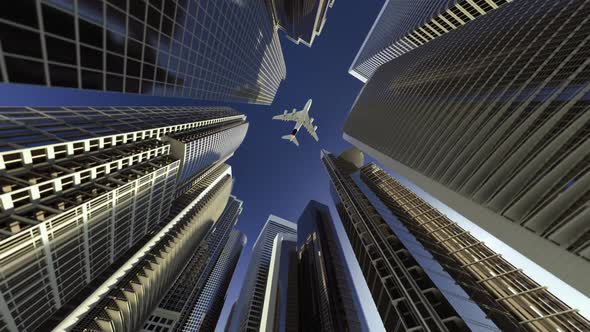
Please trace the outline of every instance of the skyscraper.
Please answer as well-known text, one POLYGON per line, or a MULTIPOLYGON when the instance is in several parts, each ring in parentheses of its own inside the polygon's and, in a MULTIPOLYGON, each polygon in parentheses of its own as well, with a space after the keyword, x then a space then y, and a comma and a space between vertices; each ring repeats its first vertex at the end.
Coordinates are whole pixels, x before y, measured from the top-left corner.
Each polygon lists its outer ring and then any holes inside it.
POLYGON ((335 0, 306 0, 300 1, 278 0, 266 0, 269 10, 272 14, 273 20, 278 27, 286 33, 287 38, 297 44, 302 43, 310 48, 316 37, 320 34, 324 27, 328 10, 334 5, 335 0))
POLYGON ((281 82, 287 76, 279 39, 270 15, 263 1, 221 1, 199 0, 133 1, 82 0, 76 1, 42 0, 0 4, 0 65, 0 81, 8 83, 21 83, 63 87, 209 100, 271 104, 281 82))
MULTIPOLYGON (((184 131, 204 129, 213 124, 246 119, 243 115, 226 108, 163 107, 57 108, 4 108, 1 113, 0 132, 2 136, 0 151, 0 176, 2 187, 0 211, 1 230, 0 247, 2 296, 1 323, 10 331, 37 329, 62 319, 141 248, 151 238, 163 228, 175 194, 179 167, 187 160, 175 158, 165 137, 184 131)), ((201 181, 215 169, 209 168, 196 178, 193 186, 202 186, 201 181)), ((199 147, 201 154, 207 153, 207 147, 199 147)))
POLYGON ((459 0, 455 1, 443 0, 415 1, 409 0, 387 0, 356 56, 348 72, 365 83, 380 66, 447 33, 451 32, 509 2, 511 0, 459 0))
POLYGON ((141 328, 166 292, 174 283, 210 228, 214 225, 221 215, 230 196, 233 183, 230 166, 223 164, 175 201, 181 211, 166 221, 165 225, 138 250, 116 271, 107 278, 104 282, 66 317, 55 329, 59 330, 86 331, 90 330, 107 331, 135 331, 141 328))
POLYGON ((344 138, 420 187, 485 230, 586 295, 590 295, 590 285, 586 276, 590 275, 590 231, 588 227, 590 171, 588 166, 590 154, 588 95, 590 87, 590 50, 588 46, 590 1, 558 1, 528 0, 507 3, 380 66, 362 90, 344 127, 344 138))
POLYGON ((590 323, 517 268, 513 266, 482 243, 373 164, 363 167, 364 160, 361 152, 353 148, 337 158, 324 150, 322 158, 331 179, 336 204, 347 234, 384 323, 386 330, 395 330, 397 324, 402 324, 403 329, 424 328, 453 331, 482 329, 515 331, 520 330, 546 331, 553 330, 584 330, 590 328, 590 323))
POLYGON ((361 331, 360 312, 355 301, 351 277, 348 271, 343 253, 334 224, 327 206, 315 201, 310 201, 298 220, 297 246, 299 262, 299 331, 361 331))
POLYGON ((236 304, 236 308, 230 328, 231 331, 258 331, 260 324, 272 252, 274 238, 280 233, 291 234, 296 235, 298 225, 271 214, 253 246, 249 265, 239 298, 236 304))
POLYGON ((229 238, 205 285, 203 290, 185 326, 185 330, 196 331, 214 331, 217 325, 226 298, 225 296, 237 264, 241 253, 246 243, 246 236, 238 231, 234 229, 231 233, 229 238))
POLYGON ((297 245, 297 239, 296 235, 287 233, 278 233, 273 241, 272 251, 265 291, 259 330, 261 332, 272 332, 276 331, 285 332, 295 332, 299 331, 298 306, 298 268, 297 245))
MULTIPOLYGON (((215 224, 208 230, 207 234, 194 251, 181 272, 143 326, 143 330, 152 331, 154 326, 163 325, 172 330, 181 331, 185 328, 186 324, 200 297, 213 269, 223 250, 242 210, 243 202, 231 196, 223 212, 215 224), (171 322, 168 324, 161 324, 161 322, 171 322)), ((212 294, 219 297, 224 294, 212 294)))

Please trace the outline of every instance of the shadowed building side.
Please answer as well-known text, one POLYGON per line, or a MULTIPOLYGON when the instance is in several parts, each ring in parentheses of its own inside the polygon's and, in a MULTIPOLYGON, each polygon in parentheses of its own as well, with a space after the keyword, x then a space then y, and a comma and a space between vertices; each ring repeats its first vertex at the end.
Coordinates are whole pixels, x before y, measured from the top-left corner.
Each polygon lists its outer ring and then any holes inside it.
POLYGON ((27 1, 11 3, 1 2, 0 10, 0 81, 7 83, 20 83, 94 90, 231 102, 240 102, 271 105, 280 84, 286 78, 286 69, 279 39, 267 9, 263 1, 225 1, 189 0, 167 1, 131 1, 81 0, 75 1, 49 0, 27 1))
POLYGON ((327 12, 334 4, 335 0, 266 0, 269 10, 272 14, 273 20, 278 27, 286 33, 287 38, 297 44, 302 43, 307 46, 311 47, 315 39, 322 31, 326 22, 327 12))
POLYGON ((334 223, 327 206, 315 201, 310 201, 297 222, 298 226, 297 246, 299 259, 299 331, 361 331, 360 311, 355 299, 354 289, 337 234, 334 223))
POLYGON ((243 249, 246 244, 246 236, 238 231, 234 229, 231 233, 229 238, 205 286, 183 330, 209 332, 213 332, 218 324, 219 318, 226 299, 226 293, 243 249))

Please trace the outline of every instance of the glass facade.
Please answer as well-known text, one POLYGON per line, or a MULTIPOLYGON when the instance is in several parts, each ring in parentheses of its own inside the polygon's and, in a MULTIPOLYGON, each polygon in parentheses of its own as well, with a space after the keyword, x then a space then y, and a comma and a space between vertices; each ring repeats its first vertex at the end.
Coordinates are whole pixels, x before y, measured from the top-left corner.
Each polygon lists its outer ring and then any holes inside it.
POLYGON ((289 39, 298 44, 301 42, 310 47, 314 41, 316 36, 320 34, 326 22, 327 10, 332 7, 335 0, 306 0, 300 1, 278 0, 266 0, 278 27, 284 31, 289 39))
POLYGON ((355 301, 355 295, 350 274, 347 268, 340 243, 328 207, 315 201, 311 200, 298 220, 298 230, 297 245, 299 260, 299 331, 361 331, 358 305, 355 301))
POLYGON ((263 1, 205 0, 161 0, 139 1, 103 0, 46 0, 38 1, 26 0, 15 3, 3 2, 0 6, 0 80, 4 82, 34 84, 63 87, 209 100, 270 104, 286 72, 281 46, 270 16, 263 1))
POLYGON ((259 332, 272 332, 276 331, 285 332, 295 332, 299 331, 298 308, 298 276, 297 239, 294 234, 279 233, 273 241, 273 245, 271 259, 265 292, 260 325, 259 332))
POLYGON ((246 236, 236 230, 232 230, 228 240, 211 273, 208 278, 203 290, 184 327, 184 330, 210 332, 214 331, 217 325, 225 300, 225 296, 241 253, 246 243, 246 236))
POLYGON ((588 46, 590 1, 554 1, 532 0, 507 3, 452 32, 441 36, 379 67, 360 94, 345 124, 345 138, 416 184, 490 233, 584 294, 590 295, 590 284, 585 276, 590 273, 590 230, 587 226, 590 176, 590 103, 590 50, 588 46))
MULTIPOLYGON (((172 317, 170 313, 174 312, 174 322, 170 328, 171 330, 180 331, 184 329, 191 313, 198 304, 199 299, 222 252, 227 242, 241 212, 243 202, 231 196, 222 214, 208 231, 205 237, 198 246, 175 281, 144 325, 144 330, 150 330, 149 326, 160 319, 172 317)), ((218 298, 222 298, 222 294, 214 294, 218 298)))
MULTIPOLYGON (((142 133, 134 133, 154 129, 161 129, 155 131, 154 136, 158 138, 165 134, 169 134, 190 129, 208 126, 242 116, 239 112, 227 107, 169 107, 165 106, 155 107, 146 106, 142 107, 0 107, 0 152, 46 145, 77 141, 85 139, 104 137, 121 134, 126 134, 114 138, 118 141, 127 141, 142 133), (192 123, 199 123, 198 127, 192 123)), ((4 161, 6 168, 11 161, 4 161)))
POLYGON ((273 215, 270 215, 254 245, 240 296, 236 304, 236 311, 230 326, 230 331, 240 331, 257 332, 260 326, 268 275, 269 271, 272 252, 273 242, 277 234, 284 233, 296 235, 298 225, 273 215))
POLYGON ((423 1, 401 0, 387 0, 351 66, 349 72, 354 76, 366 82, 380 66, 443 35, 461 27, 503 5, 510 2, 510 0, 431 0, 423 1))

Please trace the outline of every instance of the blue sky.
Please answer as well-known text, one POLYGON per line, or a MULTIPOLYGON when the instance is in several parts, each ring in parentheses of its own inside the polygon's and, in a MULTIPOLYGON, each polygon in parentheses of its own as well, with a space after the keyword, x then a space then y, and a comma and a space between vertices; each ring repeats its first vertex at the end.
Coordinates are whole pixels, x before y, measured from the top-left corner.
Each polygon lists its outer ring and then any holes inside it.
MULTIPOLYGON (((230 287, 222 318, 226 316, 231 305, 238 296, 252 245, 270 213, 295 222, 310 199, 314 199, 331 207, 333 216, 337 219, 329 192, 329 182, 320 160, 320 150, 324 148, 334 153, 339 153, 350 146, 342 138, 342 129, 347 115, 363 83, 348 74, 348 69, 379 11, 383 4, 383 0, 348 1, 338 0, 328 14, 328 20, 322 34, 317 37, 312 48, 294 44, 285 38, 281 38, 287 69, 287 79, 282 84, 272 106, 233 104, 216 104, 231 106, 247 115, 250 125, 246 139, 230 162, 235 179, 234 195, 244 201, 244 209, 237 227, 248 236, 248 243, 230 287), (292 130, 292 123, 270 120, 273 115, 281 113, 286 109, 301 108, 310 97, 314 100, 310 113, 318 127, 319 143, 315 142, 304 130, 298 136, 300 147, 279 138, 292 130)), ((152 105, 210 105, 214 104, 200 101, 53 88, 0 84, 1 105, 47 106, 152 105)), ((573 306, 580 308, 586 316, 590 316, 590 302, 586 298, 449 209, 417 189, 420 194, 482 239, 493 249, 501 253, 515 265, 523 268, 534 278, 542 284, 550 285, 552 292, 573 306)), ((369 327, 375 331, 384 330, 362 279, 358 266, 352 263, 351 270, 360 287, 360 297, 363 301, 369 327)), ((342 241, 348 258, 352 259, 349 241, 342 241)), ((337 223, 341 238, 345 239, 341 225, 337 223)))

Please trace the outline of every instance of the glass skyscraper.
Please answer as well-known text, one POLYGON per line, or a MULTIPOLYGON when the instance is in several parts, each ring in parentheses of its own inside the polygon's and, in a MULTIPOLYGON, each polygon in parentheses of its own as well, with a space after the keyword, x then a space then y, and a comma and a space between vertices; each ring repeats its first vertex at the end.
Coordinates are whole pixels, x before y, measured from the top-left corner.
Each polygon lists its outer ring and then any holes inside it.
POLYGON ((236 308, 231 322, 228 322, 230 331, 248 331, 256 332, 259 330, 267 284, 274 239, 278 234, 282 233, 296 235, 297 229, 296 224, 271 214, 253 246, 250 260, 240 295, 236 303, 236 308))
POLYGON ((0 81, 8 83, 21 83, 95 90, 208 100, 271 104, 281 82, 286 76, 286 69, 278 36, 264 1, 198 0, 160 0, 142 1, 90 0, 67 1, 59 0, 3 2, 0 6, 0 81))
POLYGON ((246 243, 246 236, 235 229, 231 231, 230 236, 205 285, 203 291, 200 295, 196 304, 185 326, 185 330, 194 331, 214 331, 218 323, 219 317, 226 299, 225 296, 241 253, 246 243))
MULTIPOLYGON (((144 331, 154 331, 155 327, 161 325, 165 326, 172 331, 181 331, 186 328, 187 322, 191 313, 195 308, 215 266, 226 244, 242 210, 243 202, 231 196, 228 201, 223 212, 217 221, 211 226, 203 240, 199 244, 181 272, 143 326, 144 331), (163 325, 162 322, 171 322, 163 325)), ((223 294, 211 294, 219 297, 223 294)))
MULTIPOLYGON (((1 302, 6 304, 0 308, 1 324, 10 331, 49 329, 82 305, 91 293, 104 286, 104 282, 142 250, 146 255, 152 248, 145 247, 157 233, 170 234, 171 219, 183 213, 176 200, 179 169, 188 159, 180 159, 172 153, 166 137, 185 132, 207 131, 210 126, 236 121, 246 121, 244 116, 228 108, 168 107, 106 107, 102 108, 80 107, 75 108, 55 107, 51 108, 2 108, 0 127, 3 145, 0 151, 0 178, 2 191, 0 195, 0 268, 1 302)), ((194 176, 188 192, 203 191, 203 186, 214 173, 220 173, 223 165, 218 161, 194 176)), ((195 156, 208 153, 208 146, 201 146, 195 156)), ((191 233, 195 240, 202 236, 194 228, 191 233)), ((181 194, 181 200, 188 200, 181 194)))
POLYGON ((373 164, 363 167, 364 159, 360 151, 354 148, 337 157, 324 150, 322 159, 330 177, 335 201, 345 229, 386 329, 390 331, 413 329, 430 329, 447 331, 490 330, 517 331, 584 330, 590 328, 590 323, 525 274, 506 261, 478 240, 373 164))
POLYGON ((278 27, 286 33, 287 38, 297 44, 302 43, 307 46, 311 47, 315 39, 322 31, 326 22, 327 12, 334 4, 335 0, 306 0, 300 1, 278 0, 265 0, 269 6, 269 10, 273 15, 273 20, 278 27))
POLYGON ((298 306, 298 268, 297 245, 297 239, 296 235, 288 233, 278 233, 273 242, 272 251, 264 296, 259 332, 295 332, 299 331, 298 306))
MULTIPOLYGON (((344 127, 344 138, 399 174, 408 179, 494 236, 587 296, 590 295, 590 230, 588 226, 590 175, 590 114, 589 110, 590 72, 589 22, 590 1, 561 1, 528 0, 509 2, 380 66, 371 77, 358 97, 344 127)), ((389 7, 398 2, 390 1, 389 7)))
POLYGON ((510 2, 510 0, 429 0, 425 1, 403 0, 387 0, 356 56, 348 72, 365 83, 380 66, 400 56, 464 25, 510 2))
POLYGON ((299 280, 299 331, 323 331, 328 332, 361 331, 360 312, 355 296, 350 273, 347 268, 341 245, 328 207, 316 201, 310 201, 298 220, 297 246, 299 262, 298 276, 299 280))

